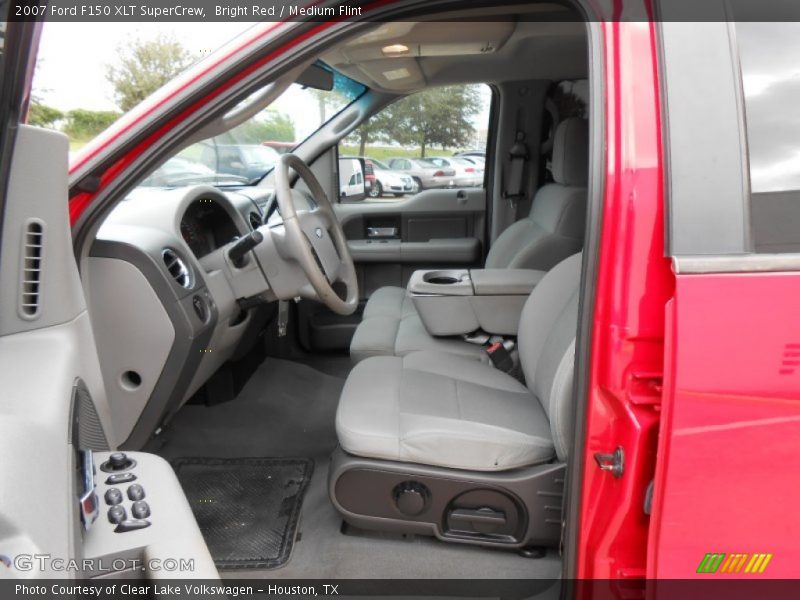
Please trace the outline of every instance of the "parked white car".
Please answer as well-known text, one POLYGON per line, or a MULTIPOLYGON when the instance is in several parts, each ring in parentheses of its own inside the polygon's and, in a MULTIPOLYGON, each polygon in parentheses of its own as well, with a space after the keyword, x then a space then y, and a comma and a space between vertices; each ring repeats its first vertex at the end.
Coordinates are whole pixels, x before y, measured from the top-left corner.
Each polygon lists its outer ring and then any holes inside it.
POLYGON ((401 172, 392 169, 384 163, 376 159, 366 158, 367 170, 369 175, 370 164, 371 165, 374 177, 369 193, 369 197, 378 198, 385 194, 391 193, 398 197, 408 194, 412 194, 418 192, 418 186, 412 177, 401 172))
POLYGON ((461 158, 475 165, 476 174, 477 174, 482 182, 484 177, 485 167, 485 157, 481 156, 473 155, 463 156, 461 158))

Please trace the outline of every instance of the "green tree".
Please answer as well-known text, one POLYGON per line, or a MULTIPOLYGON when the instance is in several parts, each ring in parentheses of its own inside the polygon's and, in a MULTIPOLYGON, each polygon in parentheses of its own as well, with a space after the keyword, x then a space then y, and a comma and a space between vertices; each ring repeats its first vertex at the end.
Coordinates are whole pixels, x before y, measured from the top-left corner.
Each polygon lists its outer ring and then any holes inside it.
POLYGON ((81 139, 89 139, 94 137, 107 128, 119 118, 120 114, 113 111, 92 111, 84 109, 75 109, 70 111, 66 115, 66 123, 64 127, 64 131, 72 140, 81 139))
POLYGON ((350 135, 348 139, 351 143, 358 144, 359 148, 358 156, 364 156, 366 151, 366 145, 370 142, 389 142, 394 140, 394 135, 395 131, 392 113, 392 107, 390 106, 371 117, 357 128, 350 135))
POLYGON ((55 123, 65 117, 63 112, 53 107, 48 106, 33 98, 29 107, 27 122, 31 125, 49 128, 55 128, 55 123))
POLYGON ((407 97, 397 102, 392 108, 392 137, 400 144, 417 146, 420 150, 420 155, 424 158, 428 149, 432 146, 438 146, 444 149, 468 146, 475 132, 471 119, 480 112, 482 105, 478 85, 467 86, 447 86, 421 92, 407 97))
POLYGON ((280 112, 268 109, 262 116, 247 121, 218 137, 223 143, 240 144, 261 144, 266 141, 272 141, 291 142, 295 141, 295 132, 294 123, 288 115, 280 112))
POLYGON ((147 40, 135 39, 117 47, 117 63, 106 65, 106 78, 113 87, 117 106, 124 112, 129 110, 173 78, 192 62, 191 54, 174 38, 160 33, 155 39, 147 40))

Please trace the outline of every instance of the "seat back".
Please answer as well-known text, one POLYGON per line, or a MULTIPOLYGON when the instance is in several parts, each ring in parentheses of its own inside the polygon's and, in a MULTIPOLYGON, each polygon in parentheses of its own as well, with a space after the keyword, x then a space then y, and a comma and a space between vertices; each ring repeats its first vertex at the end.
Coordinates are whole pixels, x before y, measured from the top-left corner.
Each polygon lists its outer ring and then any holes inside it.
POLYGON ((588 127, 586 119, 569 118, 559 124, 556 130, 553 148, 552 171, 554 182, 539 189, 534 198, 530 215, 507 228, 498 238, 492 246, 486 260, 486 268, 524 268, 548 270, 565 258, 581 249, 584 235, 586 206, 586 186, 588 174, 588 127))
POLYGON ((574 408, 572 397, 575 341, 577 328, 579 293, 582 253, 578 253, 561 262, 548 272, 533 290, 521 313, 518 338, 520 362, 529 388, 540 401, 548 417, 557 457, 561 460, 566 460, 571 441, 571 432, 573 428, 574 408))

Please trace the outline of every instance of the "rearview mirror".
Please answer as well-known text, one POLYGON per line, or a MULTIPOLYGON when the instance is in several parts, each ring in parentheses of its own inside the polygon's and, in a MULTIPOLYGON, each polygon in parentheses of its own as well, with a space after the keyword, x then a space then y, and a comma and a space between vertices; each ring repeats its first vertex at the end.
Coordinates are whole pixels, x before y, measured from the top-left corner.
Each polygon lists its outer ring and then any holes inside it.
POLYGON ((352 157, 340 157, 338 162, 339 178, 339 200, 350 202, 363 200, 366 196, 369 184, 366 180, 365 174, 366 172, 365 163, 362 158, 352 157))

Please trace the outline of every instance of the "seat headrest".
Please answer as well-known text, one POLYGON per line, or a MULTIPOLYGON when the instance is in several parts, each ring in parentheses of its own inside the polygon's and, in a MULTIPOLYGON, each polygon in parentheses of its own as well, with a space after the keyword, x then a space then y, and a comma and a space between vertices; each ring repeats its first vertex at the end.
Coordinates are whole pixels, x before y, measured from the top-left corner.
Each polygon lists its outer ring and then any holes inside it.
POLYGON ((586 186, 588 178, 588 151, 589 139, 588 122, 584 119, 576 117, 571 117, 558 124, 554 137, 552 159, 552 174, 555 181, 560 184, 570 186, 586 186))

